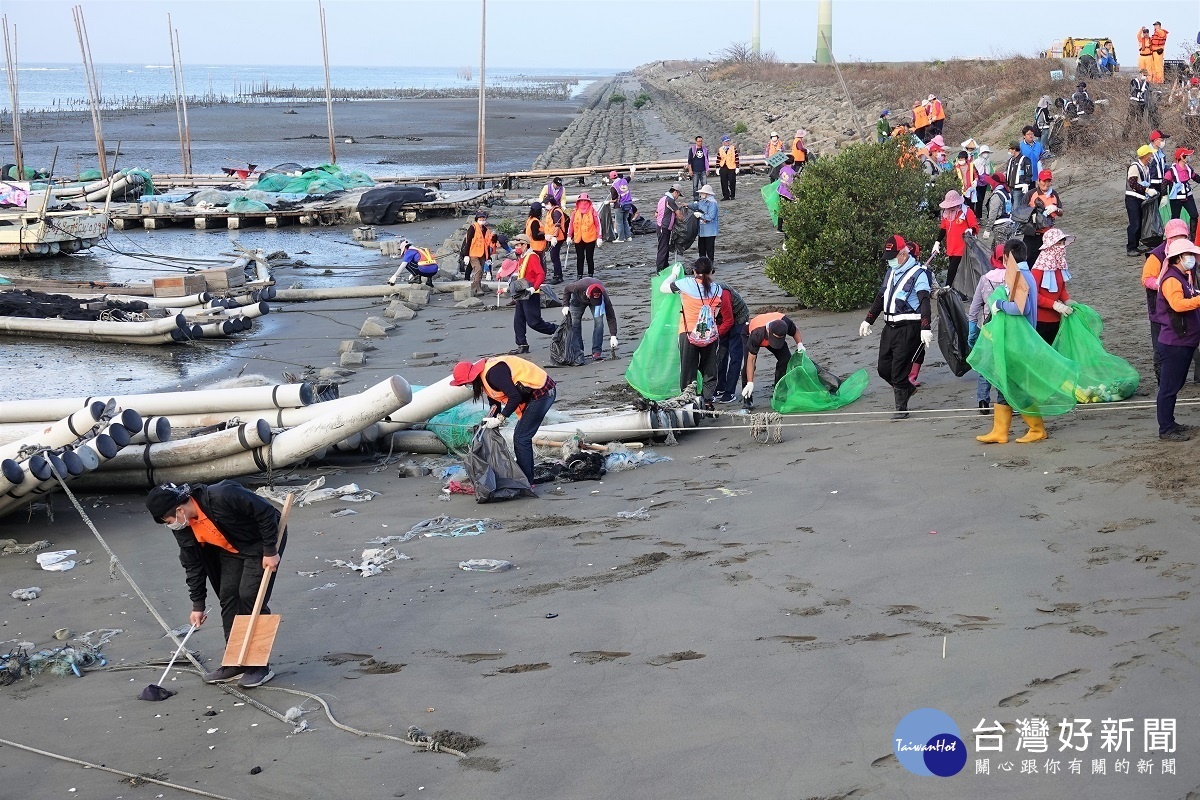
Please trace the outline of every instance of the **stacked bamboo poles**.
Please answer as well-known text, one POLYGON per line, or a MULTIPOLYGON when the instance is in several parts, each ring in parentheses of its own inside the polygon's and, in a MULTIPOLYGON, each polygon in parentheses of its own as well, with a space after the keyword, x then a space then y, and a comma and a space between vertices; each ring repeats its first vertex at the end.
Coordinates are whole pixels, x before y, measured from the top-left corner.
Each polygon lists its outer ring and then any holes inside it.
POLYGON ((172 27, 171 17, 168 13, 168 30, 174 83, 175 103, 182 169, 185 175, 190 175, 193 171, 191 153, 190 129, 187 123, 187 103, 186 94, 183 87, 183 80, 181 51, 178 46, 178 31, 172 27))
POLYGON ((8 85, 11 99, 12 119, 12 129, 14 152, 14 160, 17 170, 17 180, 24 180, 24 169, 21 124, 19 101, 17 34, 16 26, 12 26, 11 43, 7 15, 0 18, 2 24, 8 85))
POLYGON ((325 81, 325 93, 327 116, 327 125, 330 159, 330 164, 336 164, 335 132, 332 105, 332 93, 330 75, 325 12, 322 1, 318 0, 322 43, 325 81))
POLYGON ((75 6, 72 10, 84 68, 96 144, 99 167, 102 176, 108 176, 107 161, 100 112, 100 87, 95 71, 82 6, 75 6))

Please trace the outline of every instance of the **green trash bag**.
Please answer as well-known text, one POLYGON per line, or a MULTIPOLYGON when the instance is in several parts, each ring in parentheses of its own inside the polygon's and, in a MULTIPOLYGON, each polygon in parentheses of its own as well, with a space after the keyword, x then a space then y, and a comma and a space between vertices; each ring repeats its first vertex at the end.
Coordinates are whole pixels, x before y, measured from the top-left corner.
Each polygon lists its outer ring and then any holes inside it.
POLYGON ((1113 402, 1129 398, 1139 386, 1139 374, 1125 359, 1105 352, 1099 337, 1104 327, 1100 315, 1089 306, 1072 302, 1074 313, 1063 317, 1052 349, 1079 364, 1079 376, 1075 392, 1076 398, 1080 403, 1113 402))
POLYGON ((226 207, 229 212, 242 213, 266 212, 270 210, 269 206, 262 202, 244 197, 245 196, 239 196, 230 201, 226 207))
POLYGON ((777 180, 762 187, 761 191, 763 200, 771 215, 773 225, 777 227, 779 220, 781 200, 778 191, 779 180, 777 180))
POLYGON ((819 412, 836 409, 852 403, 861 396, 870 379, 866 369, 860 369, 844 379, 834 389, 821 379, 818 368, 804 352, 797 352, 792 355, 784 376, 774 388, 771 404, 773 411, 783 414, 819 412))
POLYGON ((646 399, 656 401, 672 398, 679 395, 680 360, 678 333, 682 302, 678 293, 664 294, 658 290, 662 283, 668 276, 676 274, 677 262, 651 278, 651 317, 649 325, 632 357, 625 374, 626 382, 646 399))
POLYGON ((284 174, 271 174, 262 176, 253 188, 258 191, 271 192, 275 193, 283 191, 285 186, 292 180, 292 177, 284 174))
MULTIPOLYGON (((1046 343, 1024 317, 998 313, 981 330, 979 336, 967 359, 968 363, 1002 393, 1009 405, 1020 413, 1042 416, 1057 416, 1071 411, 1077 403, 1075 391, 1080 369, 1077 363, 1059 353, 1046 343)), ((989 303, 1005 299, 1007 294, 1004 286, 999 286, 988 299, 989 303)))

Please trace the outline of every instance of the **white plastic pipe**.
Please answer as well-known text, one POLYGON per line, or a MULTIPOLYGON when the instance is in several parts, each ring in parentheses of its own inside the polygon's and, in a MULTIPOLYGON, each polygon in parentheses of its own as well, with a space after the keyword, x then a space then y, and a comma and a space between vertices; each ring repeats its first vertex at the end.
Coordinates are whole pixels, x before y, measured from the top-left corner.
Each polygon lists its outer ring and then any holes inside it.
POLYGON ((445 454, 449 451, 447 447, 432 431, 414 430, 400 430, 391 434, 391 446, 395 452, 406 452, 416 454, 445 454))
POLYGON ((176 318, 170 317, 142 322, 95 321, 27 318, 0 316, 0 332, 18 335, 45 336, 65 335, 92 340, 140 338, 170 332, 179 326, 176 318))
POLYGON ((258 420, 256 424, 242 425, 225 430, 195 437, 175 440, 159 444, 129 445, 103 465, 105 470, 116 470, 175 467, 202 462, 255 449, 271 442, 272 434, 270 426, 263 420, 258 420))
POLYGON ((471 386, 451 386, 449 376, 440 381, 416 392, 413 396, 412 402, 380 422, 379 429, 384 434, 394 433, 427 421, 434 416, 471 399, 471 386))
MULTIPOLYGON (((119 407, 137 409, 142 416, 228 412, 249 408, 296 408, 314 403, 316 395, 313 387, 305 382, 267 386, 154 393, 119 396, 113 399, 119 407)), ((63 417, 99 398, 83 398, 19 400, 0 403, 0 423, 39 422, 63 417)))
POLYGON ((384 284, 369 286, 286 289, 276 289, 274 299, 281 302, 315 301, 319 300, 386 297, 396 294, 399 287, 384 284))
POLYGON ((23 446, 41 446, 53 449, 65 446, 78 439, 89 435, 95 430, 110 401, 96 399, 57 422, 33 431, 11 443, 0 446, 0 458, 14 458, 23 446))

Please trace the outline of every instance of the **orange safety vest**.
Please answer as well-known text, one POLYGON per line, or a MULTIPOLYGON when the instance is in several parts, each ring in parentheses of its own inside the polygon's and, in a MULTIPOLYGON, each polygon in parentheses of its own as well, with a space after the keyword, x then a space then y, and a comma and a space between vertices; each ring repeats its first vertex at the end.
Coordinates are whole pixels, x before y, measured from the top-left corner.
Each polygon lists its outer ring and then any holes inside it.
POLYGON ((751 333, 761 328, 764 330, 764 338, 759 344, 760 348, 769 344, 765 329, 771 322, 785 318, 785 314, 778 312, 768 312, 756 316, 751 319, 748 326, 748 331, 751 333))
POLYGON ((784 144, 779 138, 774 140, 769 140, 767 144, 766 153, 766 157, 769 158, 783 150, 784 144))
POLYGON ((945 114, 943 105, 940 100, 935 99, 929 106, 929 117, 932 122, 940 121, 945 119, 945 114))
POLYGON ((419 266, 426 266, 436 264, 436 258, 428 248, 420 247, 412 247, 418 252, 419 256, 417 264, 419 266))
POLYGON ((239 552, 226 538, 215 525, 197 505, 198 518, 190 523, 190 528, 197 541, 201 544, 213 545, 231 553, 239 552))
POLYGON ((1147 34, 1142 34, 1139 30, 1138 38, 1139 54, 1141 56, 1148 56, 1152 54, 1153 48, 1153 40, 1151 36, 1147 34))
MULTIPOLYGON (((508 366, 513 381, 517 386, 535 390, 545 387, 549 378, 548 374, 538 366, 524 359, 514 356, 499 356, 487 359, 485 367, 481 374, 484 390, 488 397, 502 405, 506 405, 510 400, 504 393, 490 386, 487 380, 488 371, 493 366, 499 363, 503 363, 508 366)), ((516 409, 516 414, 519 419, 524 411, 524 403, 516 409)))
POLYGON ((736 169, 738 160, 736 148, 732 146, 723 146, 718 149, 718 168, 736 169))
MULTIPOLYGON (((679 333, 688 333, 694 329, 698 320, 702 307, 709 306, 713 319, 717 319, 720 314, 722 291, 719 285, 714 282, 702 298, 691 295, 686 292, 680 292, 681 303, 681 316, 679 328, 679 333)), ((697 278, 696 283, 703 291, 703 285, 697 278)))
POLYGON ((1167 38, 1169 32, 1163 28, 1158 31, 1154 31, 1151 33, 1150 40, 1152 48, 1157 51, 1161 51, 1165 49, 1167 38))
POLYGON ((924 105, 918 103, 913 106, 914 127, 918 129, 927 127, 930 121, 928 113, 924 105))
POLYGON ((542 222, 543 231, 546 232, 547 236, 551 236, 560 241, 565 240, 565 231, 566 217, 560 209, 554 208, 543 217, 542 222), (556 210, 560 214, 557 223, 552 216, 556 210))
POLYGON ((571 221, 572 237, 575 243, 588 242, 593 242, 597 240, 598 234, 595 223, 595 218, 590 207, 586 212, 576 207, 573 212, 571 221))
POLYGON ((474 230, 468 254, 469 257, 482 259, 488 257, 489 243, 489 239, 486 225, 475 222, 472 225, 474 230))
POLYGON ((797 136, 793 141, 791 147, 791 154, 795 163, 800 164, 806 162, 806 151, 803 146, 803 140, 797 136))
MULTIPOLYGON (((530 240, 530 247, 532 251, 540 253, 548 248, 548 243, 545 239, 539 240, 534 239, 532 233, 532 227, 534 222, 539 220, 532 217, 528 217, 526 223, 525 234, 530 240)), ((539 227, 541 227, 540 220, 539 227)), ((545 233, 544 229, 542 232, 545 233)))

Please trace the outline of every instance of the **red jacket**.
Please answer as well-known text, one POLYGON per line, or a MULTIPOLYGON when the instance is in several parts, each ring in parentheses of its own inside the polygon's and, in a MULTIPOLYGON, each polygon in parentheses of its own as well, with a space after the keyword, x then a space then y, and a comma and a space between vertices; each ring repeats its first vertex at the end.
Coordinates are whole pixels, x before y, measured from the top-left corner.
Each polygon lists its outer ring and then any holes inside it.
POLYGON ((1045 271, 1034 268, 1031 272, 1038 287, 1037 292, 1037 322, 1060 322, 1061 315, 1053 309, 1054 302, 1059 301, 1065 304, 1069 299, 1067 288, 1067 282, 1063 280, 1061 274, 1058 277, 1058 291, 1053 293, 1049 292, 1041 286, 1045 271))
POLYGON ((969 230, 978 235, 979 227, 977 218, 972 210, 964 206, 963 211, 950 220, 941 219, 939 223, 942 232, 939 236, 939 240, 944 237, 946 243, 945 252, 948 257, 963 256, 965 251, 964 233, 969 230))
POLYGON ((520 277, 529 282, 534 293, 538 292, 546 277, 545 273, 538 254, 530 250, 525 255, 519 264, 518 270, 516 276, 520 277), (520 267, 521 263, 524 267, 523 272, 520 267))

